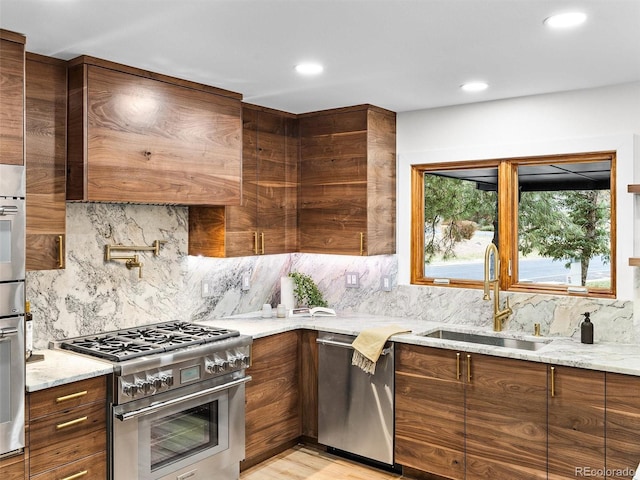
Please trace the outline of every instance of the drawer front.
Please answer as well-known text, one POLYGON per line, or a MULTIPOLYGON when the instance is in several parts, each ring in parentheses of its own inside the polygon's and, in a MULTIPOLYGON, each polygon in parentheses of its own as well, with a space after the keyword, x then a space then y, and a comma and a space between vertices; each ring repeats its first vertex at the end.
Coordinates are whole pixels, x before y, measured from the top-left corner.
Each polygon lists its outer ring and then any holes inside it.
POLYGON ((90 405, 84 406, 31 421, 30 426, 30 470, 32 475, 38 474, 49 469, 58 467, 86 456, 106 451, 107 438, 106 429, 106 409, 103 403, 95 403, 90 405))
POLYGON ((25 476, 25 456, 23 452, 22 454, 0 459, 0 477, 3 480, 24 480, 25 476))
POLYGON ((30 394, 30 417, 32 421, 37 418, 57 412, 69 409, 85 404, 96 402, 101 402, 106 403, 106 376, 101 376, 93 378, 59 386, 50 388, 36 392, 30 394))
POLYGON ((31 475, 30 480, 102 480, 106 479, 107 472, 106 457, 106 452, 102 452, 45 472, 38 475, 31 475))

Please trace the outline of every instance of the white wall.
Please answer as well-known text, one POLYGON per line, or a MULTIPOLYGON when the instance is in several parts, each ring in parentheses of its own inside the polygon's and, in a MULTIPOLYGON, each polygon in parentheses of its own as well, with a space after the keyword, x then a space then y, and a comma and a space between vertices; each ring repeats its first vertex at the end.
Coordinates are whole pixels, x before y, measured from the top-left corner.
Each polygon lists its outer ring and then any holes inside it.
POLYGON ((634 179, 634 164, 639 163, 638 148, 640 129, 640 82, 621 85, 441 108, 401 113, 397 117, 398 184, 397 194, 398 283, 409 284, 410 220, 410 166, 414 164, 450 161, 501 158, 609 150, 617 150, 617 220, 617 251, 618 299, 633 300, 634 269, 628 266, 628 257, 633 256, 634 230, 633 196, 627 193, 626 185, 634 179))

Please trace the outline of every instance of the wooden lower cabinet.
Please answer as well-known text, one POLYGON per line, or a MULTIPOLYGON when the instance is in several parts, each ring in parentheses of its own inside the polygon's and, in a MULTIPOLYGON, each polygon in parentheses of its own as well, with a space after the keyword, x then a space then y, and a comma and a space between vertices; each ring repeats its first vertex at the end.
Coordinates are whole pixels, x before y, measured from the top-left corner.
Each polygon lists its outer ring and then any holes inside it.
POLYGON ((300 385, 299 331, 291 331, 283 333, 255 339, 252 348, 252 366, 246 371, 253 379, 246 384, 245 427, 245 460, 240 468, 245 468, 267 458, 277 452, 290 446, 301 437, 300 385))
POLYGON ((517 479, 546 479, 547 473, 546 429, 547 415, 547 374, 545 365, 516 360, 408 345, 398 344, 396 356, 396 462, 426 472, 453 479, 517 479))
POLYGON ((548 480, 574 479, 578 477, 587 477, 595 479, 604 479, 605 459, 605 373, 601 372, 561 366, 549 366, 548 421, 548 480))
POLYGON ((519 360, 464 353, 465 403, 466 479, 546 479, 547 473, 547 365, 519 360))
POLYGON ((317 340, 318 332, 310 330, 302 330, 300 340, 300 384, 302 427, 302 437, 307 441, 317 442, 318 434, 318 347, 317 340))
POLYGON ((30 413, 29 430, 29 470, 31 479, 70 478, 78 478, 105 479, 107 474, 106 464, 107 438, 106 422, 107 414, 106 376, 101 376, 39 391, 29 394, 29 409, 30 413))
POLYGON ((624 479, 631 479, 640 461, 640 377, 613 373, 606 373, 606 463, 607 471, 611 475, 607 478, 624 479))
POLYGON ((454 351, 402 344, 396 344, 395 410, 396 414, 395 439, 395 461, 402 465, 453 479, 464 479, 464 464, 464 384, 457 372, 458 359, 459 353, 454 351))
POLYGON ((3 480, 24 480, 26 478, 26 470, 25 453, 21 453, 21 454, 8 457, 0 460, 0 478, 3 480))

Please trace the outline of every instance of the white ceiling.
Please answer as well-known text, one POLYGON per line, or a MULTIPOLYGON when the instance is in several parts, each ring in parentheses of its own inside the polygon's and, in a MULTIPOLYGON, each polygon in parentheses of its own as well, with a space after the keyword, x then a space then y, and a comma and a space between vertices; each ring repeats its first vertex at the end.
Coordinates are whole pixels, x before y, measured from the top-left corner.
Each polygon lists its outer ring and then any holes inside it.
POLYGON ((640 0, 0 0, 0 27, 27 35, 27 51, 65 59, 89 55, 242 93, 246 102, 298 113, 363 103, 369 103, 399 112, 427 108, 640 81, 640 0), (580 8, 590 16, 584 26, 572 31, 549 31, 541 22, 551 14, 580 8), (292 67, 303 60, 317 60, 326 66, 323 74, 312 78, 298 76, 292 67), (459 90, 460 83, 479 78, 491 84, 488 90, 473 95, 459 90))

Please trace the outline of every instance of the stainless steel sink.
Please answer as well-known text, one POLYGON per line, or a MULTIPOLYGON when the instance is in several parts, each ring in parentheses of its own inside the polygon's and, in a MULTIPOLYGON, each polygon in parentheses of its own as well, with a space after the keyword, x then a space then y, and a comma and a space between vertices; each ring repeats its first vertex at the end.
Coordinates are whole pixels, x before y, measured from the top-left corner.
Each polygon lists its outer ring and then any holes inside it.
POLYGON ((501 347, 528 350, 535 351, 547 345, 550 340, 527 340, 480 334, 467 333, 440 329, 429 333, 423 334, 422 336, 442 339, 501 347))

